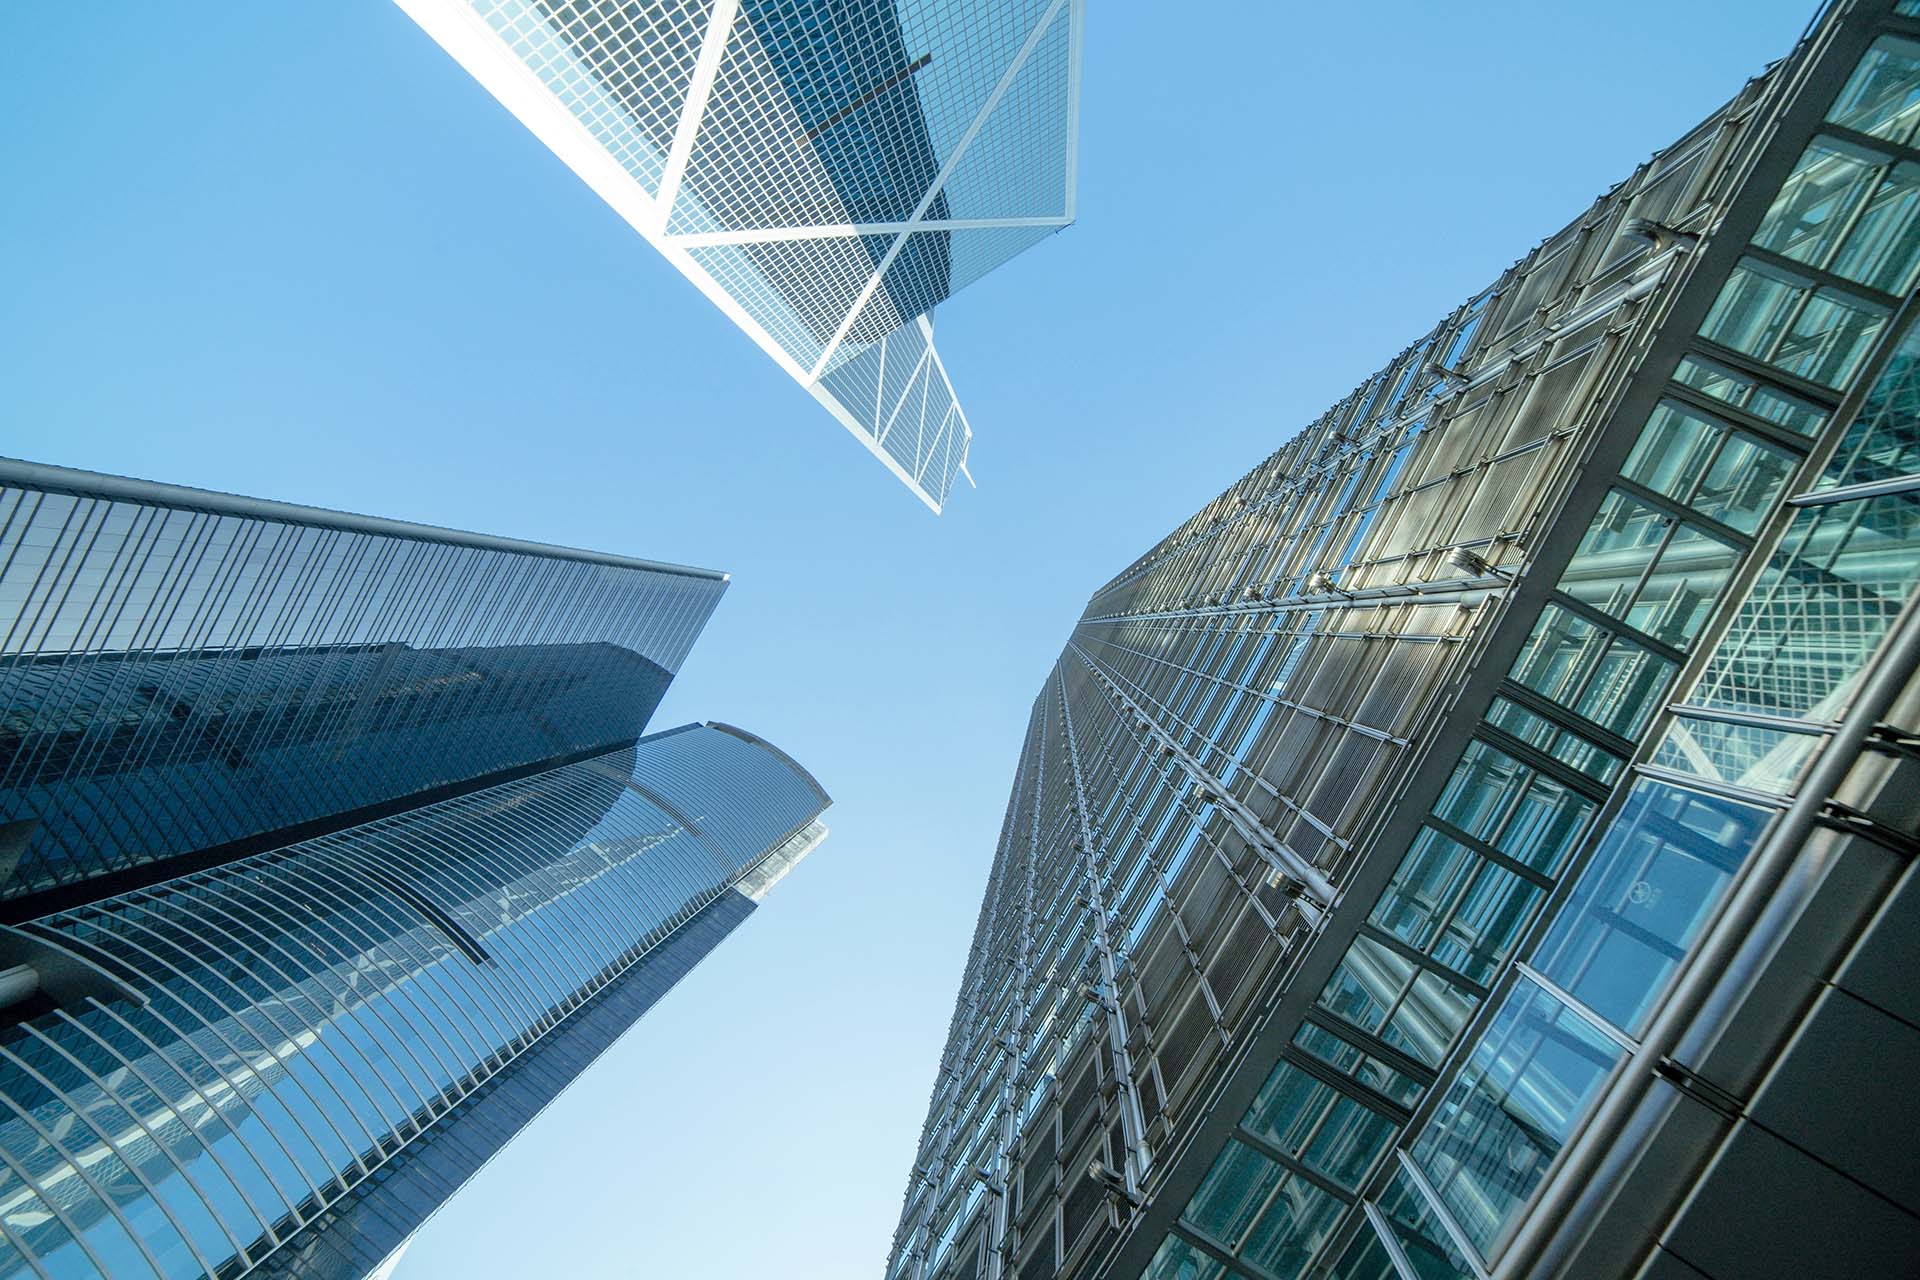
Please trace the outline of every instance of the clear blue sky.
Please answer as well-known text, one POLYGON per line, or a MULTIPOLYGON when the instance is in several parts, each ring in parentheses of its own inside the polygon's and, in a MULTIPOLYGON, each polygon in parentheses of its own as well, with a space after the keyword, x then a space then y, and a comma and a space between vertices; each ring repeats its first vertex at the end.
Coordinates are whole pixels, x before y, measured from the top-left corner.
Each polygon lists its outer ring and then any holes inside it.
POLYGON ((123 3, 34 5, 0 52, 0 454, 721 568, 736 582, 654 723, 720 718, 760 731, 807 763, 836 797, 830 839, 741 929, 421 1233, 399 1280, 508 1276, 878 1279, 901 1198, 1031 699, 1089 591, 1792 44, 1815 0, 1615 0, 1611 3, 1094 5, 1087 24, 1079 222, 943 307, 939 343, 977 432, 972 468, 980 482, 935 519, 398 12, 382 3, 123 3))

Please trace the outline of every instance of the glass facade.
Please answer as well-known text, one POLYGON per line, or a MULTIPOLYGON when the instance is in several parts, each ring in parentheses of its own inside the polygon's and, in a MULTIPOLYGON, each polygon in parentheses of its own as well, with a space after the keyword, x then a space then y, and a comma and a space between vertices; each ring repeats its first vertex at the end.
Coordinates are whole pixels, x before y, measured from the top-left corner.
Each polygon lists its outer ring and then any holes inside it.
MULTIPOLYGON (((1826 799, 1812 828, 1788 821, 1798 790, 1822 770, 1851 764, 1900 794, 1912 733, 1878 724, 1866 767, 1850 715, 1876 675, 1912 670, 1908 607, 1919 574, 1914 303, 1920 236, 1909 230, 1920 25, 1867 4, 1828 12, 1791 57, 1533 252, 1094 594, 1035 707, 887 1271, 888 1280, 1077 1276, 1171 1280, 1483 1280, 1488 1274, 1742 1276, 1785 1273, 1739 1263, 1729 1204, 1778 1205, 1769 1182, 1730 1183, 1701 1248, 1640 1272, 1712 1157, 1696 1126, 1632 1173, 1633 1195, 1597 1178, 1627 1089, 1656 1089, 1750 1142, 1735 1078, 1765 1106, 1765 1065, 1810 1042, 1794 1022, 1820 993, 1712 985, 1732 948, 1759 947, 1754 879, 1800 856, 1793 892, 1855 893, 1853 929, 1885 910, 1915 847, 1908 804, 1826 799), (1621 1217, 1591 1237, 1556 1236, 1572 1203, 1621 1217), (1839 853, 1806 832, 1846 833, 1839 853)), ((1898 1200, 1888 1226, 1791 1275, 1896 1274, 1920 1249, 1920 1196, 1880 1167, 1905 1116, 1896 1100, 1882 1129, 1850 1144, 1796 1137, 1808 1180, 1840 1176, 1864 1220, 1898 1200)), ((1773 982, 1810 984, 1811 948, 1838 964, 1833 922, 1808 908, 1802 949, 1750 961, 1773 982)), ((1891 1016, 1875 1047, 1911 1032, 1891 1016)))
POLYGON ((0 460, 0 1109, 0 1277, 364 1276, 375 1270, 455 1190, 721 939, 823 838, 827 794, 792 758, 746 731, 713 722, 642 737, 648 719, 727 584, 723 574, 0 460))
POLYGON ((403 8, 936 512, 964 467, 971 432, 932 341, 931 310, 953 293, 1072 221, 1080 0, 874 0, 829 4, 808 0, 684 0, 641 7, 608 0, 401 0, 403 8))
POLYGON ((275 1251, 291 1249, 297 1275, 363 1276, 545 1101, 753 907, 734 886, 763 859, 819 840, 823 797, 812 780, 756 741, 720 728, 690 725, 599 756, 25 923, 22 932, 107 971, 130 997, 52 1009, 0 1032, 1 1274, 231 1275, 288 1268, 275 1251))
POLYGON ((638 736, 726 585, 725 575, 472 539, 438 531, 17 464, 0 473, 0 820, 13 832, 0 867, 0 901, 78 885, 101 875, 153 866, 499 772, 627 743, 638 736))

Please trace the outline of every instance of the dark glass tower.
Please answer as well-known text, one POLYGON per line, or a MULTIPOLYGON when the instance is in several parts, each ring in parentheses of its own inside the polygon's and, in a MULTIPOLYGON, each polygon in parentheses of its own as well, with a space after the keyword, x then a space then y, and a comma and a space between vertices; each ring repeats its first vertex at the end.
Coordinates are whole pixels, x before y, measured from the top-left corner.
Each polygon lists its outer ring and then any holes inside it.
POLYGON ((887 1270, 888 1280, 1364 1280, 1841 1278, 1909 1274, 1920 1251, 1920 1183, 1911 1154, 1916 1112, 1920 717, 1920 422, 1914 363, 1920 356, 1920 3, 1866 0, 1829 6, 1789 57, 1595 203, 1095 593, 1037 698, 887 1270))
POLYGON ((0 904, 0 1276, 364 1276, 753 908, 769 886, 822 839, 826 793, 789 757, 745 731, 710 723, 641 736, 648 718, 726 584, 719 574, 0 461, 0 673, 7 880, 0 904))

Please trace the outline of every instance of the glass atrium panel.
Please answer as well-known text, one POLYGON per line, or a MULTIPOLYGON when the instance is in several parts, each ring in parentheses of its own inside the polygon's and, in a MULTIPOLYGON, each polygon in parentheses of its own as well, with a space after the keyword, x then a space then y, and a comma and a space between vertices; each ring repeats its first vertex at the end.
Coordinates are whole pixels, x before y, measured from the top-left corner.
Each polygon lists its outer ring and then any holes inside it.
POLYGON ((1853 215, 1877 185, 1885 158, 1839 140, 1822 138, 1810 145, 1781 189, 1752 243, 1811 266, 1825 266, 1849 229, 1853 215))
POLYGON ((1793 470, 1796 461, 1789 452, 1735 429, 1692 407, 1669 399, 1656 408, 1621 473, 1628 479, 1682 503, 1708 517, 1742 532, 1752 533, 1793 470))
POLYGON ((1888 312, 1879 306, 1824 287, 1817 290, 1798 315, 1769 361, 1777 368, 1824 386, 1840 389, 1852 378, 1886 322, 1888 312))
POLYGON ((1617 636, 1562 607, 1549 602, 1515 665, 1512 675, 1521 684, 1624 737, 1637 737, 1651 718, 1676 669, 1674 664, 1629 640, 1617 636))
POLYGON ((1466 1236, 1485 1257, 1512 1224, 1622 1053, 1620 1047, 1531 981, 1518 981, 1412 1150, 1413 1156, 1466 1236))
POLYGON ((1536 969, 1626 1033, 1638 1035, 1642 1021, 1718 906, 1724 891, 1768 820, 1768 810, 1650 779, 1637 782, 1533 960, 1536 969))
POLYGON ((1841 92, 1827 118, 1833 123, 1864 133, 1902 143, 1908 141, 1920 116, 1920 44, 1891 35, 1877 38, 1841 92))
POLYGON ((1306 1268, 1339 1221, 1346 1208, 1346 1202, 1296 1174, 1290 1174, 1250 1234, 1240 1256, 1279 1280, 1295 1280, 1305 1274, 1306 1268))
POLYGON ((1230 1139, 1181 1217, 1182 1224, 1197 1231, 1229 1251, 1235 1251, 1285 1173, 1280 1166, 1237 1140, 1230 1139))
POLYGON ((1818 433, 1825 421, 1825 413, 1809 403, 1764 386, 1751 376, 1699 356, 1683 356, 1676 368, 1673 381, 1693 388, 1735 407, 1801 435, 1812 436, 1818 433))
POLYGON ((1713 708, 1830 723, 1841 715, 1860 673, 1912 593, 1920 568, 1920 495, 1912 492, 1805 508, 1797 512, 1776 554, 1744 602, 1713 656, 1691 701, 1713 708))
POLYGON ((1798 278, 1781 269, 1748 258, 1733 271, 1700 330, 1705 337, 1815 383, 1834 388, 1842 387, 1858 368, 1887 319, 1887 312, 1877 305, 1798 278))
POLYGON ((1884 480, 1920 473, 1920 327, 1913 327, 1904 335, 1815 487, 1823 489, 1884 480))
POLYGON ((1190 1242, 1170 1233, 1165 1238, 1140 1280, 1220 1280, 1228 1274, 1225 1266, 1205 1253, 1190 1242))
POLYGON ((1897 296, 1912 287, 1916 263, 1920 263, 1920 166, 1903 163, 1893 166, 1881 180, 1836 255, 1826 264, 1836 275, 1897 296))
POLYGON ((1514 736, 1561 762, 1604 783, 1614 780, 1625 763, 1622 759, 1536 713, 1505 697, 1495 697, 1490 705, 1485 722, 1514 736))
POLYGON ((1920 245, 1920 168, 1838 139, 1820 138, 1809 146, 1764 221, 1754 243, 1795 260, 1888 293, 1900 294, 1911 286, 1920 245))
POLYGON ((1421 1280, 1468 1280, 1472 1273, 1468 1260, 1456 1247, 1427 1199, 1417 1190, 1405 1169, 1395 1172, 1377 1206, 1382 1217, 1421 1280))
POLYGON ((1553 875, 1594 808, 1593 802, 1488 743, 1477 740, 1470 743, 1434 810, 1434 815, 1543 874, 1553 875))
POLYGON ((1243 1127, 1313 1170, 1354 1191, 1395 1132, 1394 1123, 1292 1063, 1283 1059, 1273 1070, 1241 1121, 1243 1127))
POLYGON ((1677 715, 1658 745, 1650 763, 1711 781, 1780 794, 1787 794, 1823 739, 1820 735, 1767 726, 1736 723, 1692 716, 1677 715))
POLYGON ((1331 1030, 1311 1021, 1304 1021, 1296 1032, 1293 1042, 1322 1061, 1395 1102, 1410 1107, 1418 1100, 1423 1086, 1419 1081, 1362 1050, 1331 1030))
POLYGON ((1509 954, 1543 890, 1433 829, 1423 829, 1369 918, 1373 924, 1432 955, 1435 959, 1471 979, 1486 984, 1509 954))

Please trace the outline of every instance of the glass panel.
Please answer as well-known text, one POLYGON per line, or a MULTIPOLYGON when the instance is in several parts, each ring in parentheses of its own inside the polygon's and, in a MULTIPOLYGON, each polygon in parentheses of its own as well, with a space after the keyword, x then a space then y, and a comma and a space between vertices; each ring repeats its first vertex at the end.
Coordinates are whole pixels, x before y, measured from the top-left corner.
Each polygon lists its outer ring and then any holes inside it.
POLYGON ((1303 1022, 1294 1036, 1294 1043, 1325 1062, 1379 1093, 1405 1106, 1410 1106, 1418 1100, 1423 1087, 1420 1082, 1363 1051, 1332 1031, 1313 1022, 1303 1022))
POLYGON ((1141 1280, 1220 1280, 1228 1274, 1225 1266, 1207 1255, 1191 1243, 1170 1233, 1163 1241, 1143 1275, 1141 1280))
POLYGON ((1772 269, 1747 260, 1734 269, 1701 329, 1702 335, 1729 348, 1764 360, 1768 358, 1788 325, 1808 286, 1772 269))
POLYGON ((1623 736, 1633 738, 1643 730, 1674 674, 1674 665, 1556 605, 1548 604, 1513 669, 1513 680, 1623 736))
POLYGON ((1568 730, 1504 697, 1496 697, 1491 703, 1485 722, 1505 731, 1551 756, 1562 763, 1604 782, 1612 781, 1624 763, 1620 758, 1568 730))
POLYGON ((1617 490, 1608 494, 1587 530, 1558 585, 1560 590, 1611 616, 1626 619, 1638 593, 1640 582, 1676 522, 1674 518, 1617 490))
POLYGON ((1810 404, 1763 386, 1748 376, 1701 357, 1689 355, 1681 359, 1674 375, 1674 380, 1799 434, 1810 436, 1817 434, 1825 420, 1825 413, 1810 404))
POLYGON ((1353 1190, 1395 1132, 1394 1123, 1284 1059, 1274 1069, 1241 1121, 1243 1126, 1312 1169, 1353 1190))
POLYGON ((1293 1280, 1301 1276, 1345 1210, 1347 1203, 1295 1174, 1290 1176, 1249 1236, 1242 1256, 1279 1280, 1293 1280))
POLYGON ((1881 36, 1873 44, 1838 97, 1827 118, 1834 123, 1868 134, 1900 142, 1907 140, 1920 113, 1920 45, 1894 36, 1881 36))
POLYGON ((1433 829, 1423 829, 1371 915, 1370 922, 1433 955, 1440 962, 1475 981, 1486 982, 1509 952, 1541 890, 1433 829))
POLYGON ((1797 317, 1770 362, 1782 370, 1831 388, 1842 388, 1857 371, 1887 319, 1887 312, 1877 305, 1821 287, 1797 317))
POLYGON ((1240 1142, 1230 1139, 1184 1212, 1181 1221, 1229 1250, 1236 1249, 1283 1173, 1281 1167, 1240 1142))
POLYGON ((1711 707, 1819 722, 1837 721, 1864 666, 1911 595, 1920 569, 1920 495, 1909 493, 1803 509, 1797 513, 1777 553, 1745 601, 1703 675, 1692 701, 1711 707))
POLYGON ((1681 649, 1689 645, 1715 605, 1741 555, 1741 550, 1688 523, 1680 522, 1625 620, 1643 633, 1681 649))
POLYGON ((1903 162, 1883 179, 1829 267, 1836 274, 1891 294, 1902 294, 1911 287, 1916 263, 1920 256, 1920 167, 1903 162))
POLYGON ((1693 792, 1656 780, 1641 780, 1635 786, 1536 955, 1535 968, 1628 1034, 1639 1034, 1642 1021, 1718 905, 1726 887, 1769 818, 1767 809, 1693 792))
POLYGON ((1383 1028, 1388 1016, 1410 984, 1416 967, 1413 962, 1373 939, 1363 935, 1357 937, 1319 997, 1318 1004, 1364 1031, 1377 1034, 1383 1028))
POLYGON ((1412 1151, 1465 1235, 1485 1257, 1522 1208, 1623 1051, 1536 985, 1523 979, 1516 985, 1412 1151))
POLYGON ((1817 735, 1767 727, 1731 723, 1680 716, 1670 726, 1651 759, 1655 765, 1738 786, 1783 794, 1789 793, 1803 768, 1823 739, 1817 735))
POLYGON ((1920 473, 1920 327, 1908 329, 1842 441, 1815 488, 1826 489, 1920 473))
POLYGON ((1430 1066, 1437 1066, 1476 1007, 1477 999, 1468 992, 1431 971, 1421 970, 1401 1003, 1380 1033, 1383 1042, 1430 1066))
POLYGON ((1622 473, 1649 489, 1683 503, 1706 516, 1743 532, 1753 532, 1792 472, 1796 461, 1791 453, 1730 428, 1696 409, 1667 400, 1654 411, 1622 473))
POLYGON ((1467 1280, 1472 1274, 1467 1260, 1455 1246, 1425 1197, 1419 1193, 1403 1169, 1395 1173, 1377 1205, 1417 1275, 1423 1280, 1467 1280))
POLYGON ((1823 266, 1847 231, 1852 214, 1876 185, 1884 159, 1835 139, 1817 138, 1802 156, 1767 213, 1753 243, 1810 266, 1823 266))

